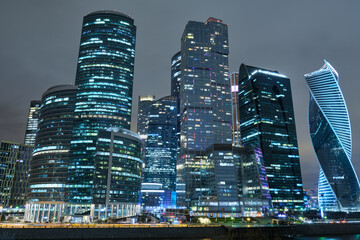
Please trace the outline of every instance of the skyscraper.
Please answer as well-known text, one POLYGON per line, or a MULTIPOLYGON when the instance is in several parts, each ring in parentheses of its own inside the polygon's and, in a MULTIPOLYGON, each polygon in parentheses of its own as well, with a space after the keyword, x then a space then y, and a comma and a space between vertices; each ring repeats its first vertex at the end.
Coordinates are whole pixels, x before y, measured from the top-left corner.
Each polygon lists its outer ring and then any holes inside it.
POLYGON ((106 130, 99 131, 96 147, 95 165, 94 188, 93 202, 90 215, 95 217, 102 218, 125 216, 134 216, 135 212, 139 212, 140 208, 139 204, 142 173, 143 157, 143 144, 138 134, 123 128, 112 127, 106 130))
POLYGON ((239 90, 239 74, 237 73, 232 73, 230 76, 231 91, 232 105, 232 140, 233 146, 238 147, 242 146, 241 141, 240 126, 239 105, 239 98, 238 94, 239 90))
POLYGON ((28 184, 29 168, 31 160, 32 154, 33 145, 25 145, 23 144, 5 141, 1 141, 0 146, 0 204, 5 207, 21 207, 24 205, 27 198, 28 184))
POLYGON ((130 129, 133 83, 135 48, 135 35, 136 29, 133 19, 122 13, 114 11, 103 10, 90 13, 84 17, 81 38, 75 85, 79 86, 76 98, 75 117, 71 145, 71 159, 69 163, 69 171, 68 182, 69 190, 68 201, 75 203, 91 203, 93 199, 96 144, 99 131, 112 127, 130 129))
POLYGON ((241 64, 239 72, 239 107, 241 138, 244 146, 251 146, 260 149, 263 155, 263 161, 265 166, 272 202, 275 209, 281 210, 302 211, 304 202, 303 196, 301 172, 293 106, 290 82, 289 78, 275 71, 267 70, 241 64))
POLYGON ((173 96, 177 96, 177 98, 180 94, 181 73, 181 53, 179 50, 171 59, 171 95, 173 96))
POLYGON ((177 154, 181 153, 180 152, 180 121, 181 123, 180 115, 181 117, 180 110, 180 95, 181 75, 181 53, 179 50, 171 59, 171 95, 176 97, 177 99, 177 108, 176 106, 177 112, 177 134, 176 132, 177 138, 177 154))
POLYGON ((184 201, 178 201, 180 206, 189 206, 192 199, 198 199, 198 195, 202 195, 202 187, 194 187, 199 183, 201 174, 195 170, 200 163, 194 156, 204 153, 212 144, 231 143, 232 139, 231 134, 231 101, 230 88, 228 76, 228 55, 229 51, 228 40, 228 26, 218 19, 210 18, 205 23, 201 22, 189 21, 186 26, 181 39, 181 73, 180 96, 181 129, 180 142, 180 154, 177 165, 178 175, 178 185, 185 187, 178 190, 186 193, 184 201))
POLYGON ((33 202, 60 201, 65 201, 65 194, 66 190, 68 166, 70 154, 70 147, 73 125, 76 93, 77 87, 72 85, 58 85, 50 88, 43 94, 39 111, 39 119, 38 130, 33 153, 33 157, 30 168, 29 189, 29 201, 33 202))
POLYGON ((26 204, 24 219, 30 221, 36 221, 40 222, 49 221, 60 221, 60 214, 64 208, 67 180, 69 158, 70 144, 72 134, 75 104, 75 99, 77 87, 72 85, 58 85, 50 88, 42 95, 41 106, 38 111, 39 115, 39 121, 33 154, 33 158, 30 165, 30 171, 28 195, 28 200, 26 204))
POLYGON ((165 197, 164 204, 168 206, 174 205, 177 203, 170 201, 176 197, 174 197, 176 189, 176 172, 177 150, 177 96, 167 96, 155 101, 150 107, 147 144, 146 145, 146 153, 144 175, 144 183, 162 183, 162 189, 165 190, 165 197))
POLYGON ((147 96, 139 96, 138 106, 137 125, 137 133, 140 135, 141 139, 145 140, 145 142, 147 138, 148 124, 150 111, 151 105, 155 100, 155 96, 149 95, 147 96))
POLYGON ((352 143, 350 121, 348 112, 344 98, 339 85, 339 76, 335 69, 325 60, 325 64, 319 70, 304 75, 308 84, 310 92, 309 117, 309 126, 310 134, 314 149, 320 165, 320 169, 318 197, 320 207, 322 211, 358 211, 360 206, 360 191, 359 182, 351 162, 352 143))
POLYGON ((272 205, 271 202, 271 198, 266 174, 265 167, 263 163, 263 157, 260 149, 252 147, 245 147, 233 147, 234 164, 237 171, 237 177, 241 210, 243 216, 249 216, 256 217, 263 216, 269 213, 269 211, 272 205))
POLYGON ((272 205, 266 173, 262 154, 260 149, 251 146, 247 147, 242 146, 240 125, 239 104, 239 73, 235 72, 230 75, 232 106, 232 138, 234 165, 237 170, 238 191, 242 216, 259 216, 259 212, 264 216, 269 210, 272 205))
POLYGON ((25 134, 24 143, 26 145, 33 145, 35 144, 35 140, 38 123, 38 109, 40 108, 41 102, 42 101, 35 100, 30 102, 30 107, 27 122, 26 130, 25 134))
POLYGON ((240 209, 238 181, 238 171, 234 163, 240 159, 234 159, 233 147, 231 143, 227 144, 213 144, 203 152, 199 153, 194 157, 196 164, 194 164, 193 171, 198 174, 194 182, 195 188, 195 193, 193 193, 196 197, 191 199, 190 205, 191 210, 200 215, 205 215, 215 217, 229 217, 238 216, 240 209))

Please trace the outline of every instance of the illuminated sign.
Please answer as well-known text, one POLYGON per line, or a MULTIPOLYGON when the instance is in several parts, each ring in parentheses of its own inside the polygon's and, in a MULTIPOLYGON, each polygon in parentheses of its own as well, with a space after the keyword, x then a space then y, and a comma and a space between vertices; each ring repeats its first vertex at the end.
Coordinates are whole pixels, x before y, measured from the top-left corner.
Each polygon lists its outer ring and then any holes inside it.
POLYGON ((231 88, 231 92, 238 92, 238 85, 232 85, 231 88))

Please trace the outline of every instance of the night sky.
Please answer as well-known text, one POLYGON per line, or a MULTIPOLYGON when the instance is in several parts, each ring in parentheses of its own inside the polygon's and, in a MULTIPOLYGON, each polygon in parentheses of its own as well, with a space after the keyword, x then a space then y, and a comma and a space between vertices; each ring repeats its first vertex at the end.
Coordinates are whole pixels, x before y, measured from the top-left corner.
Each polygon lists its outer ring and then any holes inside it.
POLYGON ((95 10, 116 10, 129 15, 134 19, 137 29, 132 126, 132 130, 136 130, 137 102, 138 96, 152 94, 159 98, 170 94, 170 59, 180 48, 180 38, 188 20, 206 21, 208 17, 220 18, 229 26, 230 56, 229 60, 230 72, 238 71, 241 63, 278 71, 291 79, 303 179, 305 187, 316 188, 319 168, 312 146, 308 129, 308 110, 309 92, 303 75, 318 69, 323 65, 323 59, 328 60, 340 75, 340 85, 346 101, 352 125, 353 143, 353 153, 352 158, 356 171, 360 174, 360 107, 359 57, 360 53, 360 1, 288 1, 265 1, 183 0, 152 0, 78 1, 74 0, 62 1, 33 1, 0 0, 0 125, 0 140, 7 140, 23 142, 27 115, 30 101, 40 99, 43 92, 53 85, 74 83, 83 16, 95 10))

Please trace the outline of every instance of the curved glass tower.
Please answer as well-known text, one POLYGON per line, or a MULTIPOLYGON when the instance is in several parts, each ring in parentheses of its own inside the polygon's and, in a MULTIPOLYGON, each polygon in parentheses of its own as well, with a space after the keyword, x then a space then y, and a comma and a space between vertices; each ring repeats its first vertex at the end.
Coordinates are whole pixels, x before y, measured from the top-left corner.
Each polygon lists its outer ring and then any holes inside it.
POLYGON ((71 144, 71 160, 69 164, 69 190, 68 201, 75 203, 91 203, 93 198, 96 145, 97 137, 99 131, 112 127, 117 127, 130 129, 135 51, 135 40, 136 28, 134 24, 134 20, 121 12, 103 10, 90 13, 84 17, 81 38, 77 70, 75 85, 79 86, 76 98, 75 116, 73 132, 71 144))
POLYGON ((129 130, 122 128, 113 127, 106 130, 99 131, 96 147, 95 165, 93 203, 90 209, 90 215, 100 218, 116 217, 134 215, 140 211, 139 196, 140 192, 142 175, 143 155, 143 144, 139 135, 129 130))
POLYGON ((319 205, 323 211, 348 211, 355 210, 359 207, 360 193, 359 182, 351 162, 351 154, 352 146, 350 122, 347 108, 338 82, 339 76, 335 69, 326 61, 324 66, 318 70, 308 74, 305 74, 305 78, 308 84, 310 92, 309 119, 309 128, 314 150, 317 156, 320 166, 319 191, 319 205))
POLYGON ((30 165, 29 196, 29 201, 65 201, 65 191, 67 180, 67 175, 69 158, 70 144, 72 133, 76 91, 77 87, 72 85, 59 85, 48 89, 42 96, 40 111, 38 128, 35 143, 33 154, 33 158, 30 165))

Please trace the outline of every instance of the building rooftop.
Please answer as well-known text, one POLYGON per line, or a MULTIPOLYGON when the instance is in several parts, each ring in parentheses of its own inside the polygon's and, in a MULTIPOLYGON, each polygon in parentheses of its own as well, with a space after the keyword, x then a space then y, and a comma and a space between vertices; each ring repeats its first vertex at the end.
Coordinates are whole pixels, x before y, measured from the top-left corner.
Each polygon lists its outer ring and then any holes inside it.
POLYGON ((120 15, 124 17, 132 19, 130 16, 120 12, 112 10, 100 10, 92 12, 91 12, 88 14, 86 15, 99 14, 111 14, 120 15))

